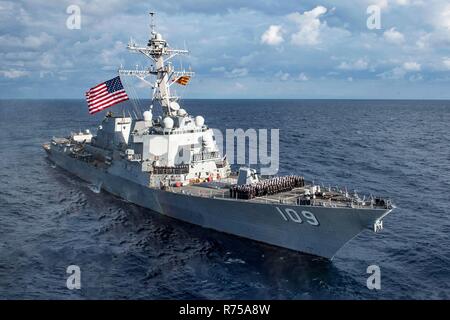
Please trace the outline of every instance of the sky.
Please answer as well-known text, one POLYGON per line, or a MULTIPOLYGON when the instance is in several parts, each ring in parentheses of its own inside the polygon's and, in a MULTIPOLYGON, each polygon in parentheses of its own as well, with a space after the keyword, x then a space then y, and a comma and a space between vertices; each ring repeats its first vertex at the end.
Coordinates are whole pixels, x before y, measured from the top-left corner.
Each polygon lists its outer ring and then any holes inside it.
MULTIPOLYGON (((157 29, 173 48, 189 49, 189 56, 173 59, 174 66, 195 71, 195 75, 188 86, 178 88, 176 93, 185 98, 222 98, 387 99, 450 99, 450 2, 446 0, 341 0, 337 1, 207 0, 162 1, 114 0, 52 0, 0 1, 0 98, 84 98, 84 92, 91 87, 116 76, 120 66, 134 69, 148 67, 151 62, 140 55, 128 52, 126 46, 130 39, 139 44, 146 44, 149 37, 149 11, 155 11, 157 29), (80 11, 80 28, 73 28, 73 9, 74 4, 80 11)), ((150 89, 142 82, 127 78, 126 87, 136 88, 134 94, 144 98, 150 97, 150 89)))

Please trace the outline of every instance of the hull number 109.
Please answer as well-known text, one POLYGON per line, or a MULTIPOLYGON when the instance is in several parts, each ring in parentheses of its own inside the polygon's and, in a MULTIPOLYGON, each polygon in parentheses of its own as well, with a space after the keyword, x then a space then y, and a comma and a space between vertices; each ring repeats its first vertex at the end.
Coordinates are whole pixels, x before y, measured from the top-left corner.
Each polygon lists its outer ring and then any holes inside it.
POLYGON ((304 220, 311 225, 315 226, 319 226, 319 222, 313 213, 306 211, 305 210, 301 211, 301 215, 298 214, 297 211, 291 208, 285 208, 284 210, 277 207, 275 207, 281 216, 285 221, 290 221, 302 224, 304 220))

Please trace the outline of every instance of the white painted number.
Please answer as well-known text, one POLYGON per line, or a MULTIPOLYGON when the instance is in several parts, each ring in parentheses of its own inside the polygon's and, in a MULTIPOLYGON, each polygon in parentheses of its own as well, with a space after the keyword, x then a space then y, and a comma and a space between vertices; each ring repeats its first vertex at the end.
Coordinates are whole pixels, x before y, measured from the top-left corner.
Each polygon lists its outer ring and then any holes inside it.
POLYGON ((302 211, 303 216, 307 219, 308 223, 312 224, 310 225, 318 226, 319 224, 318 220, 317 219, 314 214, 308 211, 302 211))
POLYGON ((298 223, 302 223, 303 222, 302 220, 296 211, 290 208, 286 208, 285 211, 291 220, 298 223))
MULTIPOLYGON (((290 221, 295 222, 300 224, 304 222, 303 221, 299 214, 293 209, 291 208, 287 208, 283 210, 277 207, 275 207, 278 212, 285 221, 290 221)), ((306 220, 310 225, 317 226, 320 224, 314 214, 308 211, 301 211, 301 214, 306 220)))

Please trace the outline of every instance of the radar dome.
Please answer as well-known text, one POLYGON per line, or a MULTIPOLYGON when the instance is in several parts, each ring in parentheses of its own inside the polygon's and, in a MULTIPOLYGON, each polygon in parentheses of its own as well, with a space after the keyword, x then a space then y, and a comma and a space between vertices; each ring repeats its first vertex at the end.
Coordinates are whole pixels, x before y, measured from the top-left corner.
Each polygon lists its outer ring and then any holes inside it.
POLYGON ((144 121, 152 121, 152 112, 148 110, 144 112, 143 115, 144 121))
POLYGON ((172 129, 174 124, 174 123, 173 119, 169 117, 165 117, 163 120, 163 124, 165 129, 172 129))
POLYGON ((195 118, 195 122, 196 126, 201 127, 203 126, 205 121, 203 117, 201 116, 196 116, 195 118))
POLYGON ((185 109, 179 109, 178 112, 178 116, 185 116, 187 113, 185 109))
POLYGON ((180 105, 177 102, 173 101, 171 102, 170 103, 170 109, 174 111, 178 111, 180 109, 180 105))

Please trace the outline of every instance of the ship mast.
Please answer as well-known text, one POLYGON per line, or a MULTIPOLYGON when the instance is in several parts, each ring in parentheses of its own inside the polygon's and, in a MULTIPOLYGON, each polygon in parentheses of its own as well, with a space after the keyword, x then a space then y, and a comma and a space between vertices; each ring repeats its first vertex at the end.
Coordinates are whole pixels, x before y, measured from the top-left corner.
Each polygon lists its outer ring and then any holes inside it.
POLYGON ((173 102, 175 102, 180 98, 171 95, 170 90, 171 85, 178 79, 183 76, 191 76, 195 73, 184 71, 175 71, 169 60, 180 54, 188 54, 189 50, 172 49, 164 39, 161 34, 155 31, 154 17, 155 13, 150 11, 150 27, 151 31, 149 40, 146 47, 138 45, 131 40, 127 47, 129 51, 142 54, 155 62, 153 67, 141 70, 133 70, 119 69, 119 75, 129 75, 134 76, 151 85, 153 90, 152 95, 152 101, 158 101, 162 108, 164 116, 172 116, 176 115, 176 110, 172 110, 173 102), (147 79, 151 75, 156 76, 154 83, 149 82, 147 79))

